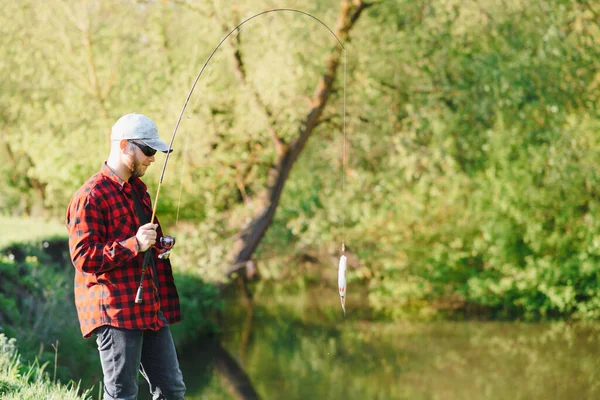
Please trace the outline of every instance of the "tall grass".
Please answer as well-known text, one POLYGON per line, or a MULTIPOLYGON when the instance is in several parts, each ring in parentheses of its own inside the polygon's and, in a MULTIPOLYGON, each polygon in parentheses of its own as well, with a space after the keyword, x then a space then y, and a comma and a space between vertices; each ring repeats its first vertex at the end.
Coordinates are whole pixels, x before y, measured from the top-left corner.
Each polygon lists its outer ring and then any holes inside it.
POLYGON ((50 378, 49 374, 45 370, 49 363, 41 365, 37 362, 27 365, 22 364, 16 345, 16 338, 8 339, 4 334, 0 334, 0 398, 7 400, 37 400, 41 399, 50 400, 62 400, 91 399, 90 390, 79 395, 79 385, 71 381, 65 385, 58 383, 50 378))

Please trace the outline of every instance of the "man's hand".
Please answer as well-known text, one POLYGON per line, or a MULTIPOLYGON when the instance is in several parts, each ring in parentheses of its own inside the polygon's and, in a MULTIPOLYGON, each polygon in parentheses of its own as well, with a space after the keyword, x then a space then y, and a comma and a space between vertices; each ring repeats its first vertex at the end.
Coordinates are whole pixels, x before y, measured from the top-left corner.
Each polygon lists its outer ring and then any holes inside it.
POLYGON ((156 243, 157 234, 156 230, 158 226, 157 224, 148 223, 140 227, 137 232, 136 237, 139 247, 139 252, 144 252, 156 243))

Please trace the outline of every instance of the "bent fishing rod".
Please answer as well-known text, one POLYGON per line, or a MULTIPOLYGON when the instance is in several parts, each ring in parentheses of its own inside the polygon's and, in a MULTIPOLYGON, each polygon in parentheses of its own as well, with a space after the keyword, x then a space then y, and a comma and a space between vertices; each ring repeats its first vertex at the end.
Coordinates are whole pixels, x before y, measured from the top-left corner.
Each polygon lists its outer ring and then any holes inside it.
MULTIPOLYGON (((304 11, 288 8, 277 8, 258 13, 244 20, 225 35, 206 60, 196 77, 187 96, 176 123, 170 140, 169 147, 162 169, 158 185, 152 212, 150 223, 154 223, 161 188, 170 155, 173 150, 172 146, 180 124, 190 99, 199 80, 206 68, 208 64, 224 42, 236 31, 240 30, 243 25, 257 17, 270 13, 287 11, 301 14, 309 17, 315 20, 325 27, 335 38, 337 42, 341 47, 344 53, 344 147, 345 145, 345 117, 346 97, 345 92, 346 60, 346 49, 337 36, 327 25, 318 18, 304 11)), ((143 261, 140 282, 135 299, 135 303, 140 304, 143 302, 143 284, 147 267, 149 263, 152 252, 151 248, 147 250, 143 261)), ((346 313, 344 305, 345 301, 345 255, 343 255, 346 247, 342 239, 342 257, 340 260, 340 266, 343 258, 344 269, 343 273, 344 277, 344 291, 340 290, 342 306, 344 309, 344 317, 346 313)), ((174 245, 174 237, 170 246, 174 245)), ((340 279, 342 273, 340 270, 340 279)), ((342 284, 340 280, 339 284, 342 284)))

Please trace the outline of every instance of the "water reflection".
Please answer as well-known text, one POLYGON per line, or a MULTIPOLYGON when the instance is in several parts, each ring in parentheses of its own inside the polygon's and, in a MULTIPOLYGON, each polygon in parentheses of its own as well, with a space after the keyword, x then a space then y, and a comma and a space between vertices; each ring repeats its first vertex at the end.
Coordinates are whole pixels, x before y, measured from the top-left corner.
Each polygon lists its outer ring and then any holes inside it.
POLYGON ((181 356, 184 375, 189 388, 188 399, 230 399, 241 398, 239 385, 252 389, 263 399, 503 399, 600 399, 600 352, 598 347, 600 328, 599 324, 541 324, 478 322, 384 323, 355 318, 342 319, 336 298, 308 291, 304 294, 288 295, 272 293, 256 296, 255 308, 230 307, 221 344, 214 342, 200 344, 195 348, 187 348, 181 356), (226 376, 223 372, 223 357, 230 357, 240 369, 241 375, 226 376), (319 310, 310 310, 315 304, 320 304, 319 310))

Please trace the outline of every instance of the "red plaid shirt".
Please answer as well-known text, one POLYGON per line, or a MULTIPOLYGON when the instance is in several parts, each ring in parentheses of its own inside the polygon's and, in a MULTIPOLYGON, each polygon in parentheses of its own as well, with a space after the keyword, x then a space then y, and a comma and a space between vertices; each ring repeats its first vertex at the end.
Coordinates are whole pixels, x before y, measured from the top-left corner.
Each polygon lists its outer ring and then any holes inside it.
MULTIPOLYGON (((141 224, 135 210, 132 191, 136 191, 148 216, 152 213, 151 200, 145 184, 137 177, 126 183, 118 177, 105 163, 100 171, 89 179, 72 197, 66 216, 66 223, 69 234, 69 246, 71 258, 76 271, 74 282, 75 301, 83 337, 90 337, 95 328, 105 325, 128 329, 143 329, 158 330, 166 324, 158 317, 161 309, 169 325, 180 321, 179 297, 175 286, 170 261, 159 259, 155 248, 150 249, 155 257, 159 288, 155 285, 152 267, 148 264, 144 279, 143 302, 137 305, 134 300, 140 282, 144 253, 140 252, 135 236, 141 224)), ((157 230, 157 236, 162 237, 160 225, 157 230)))

